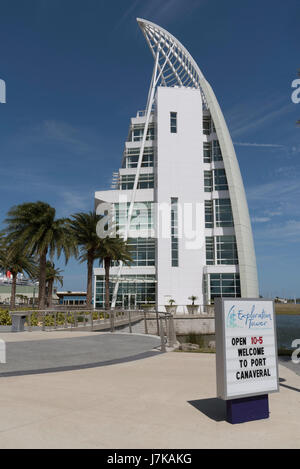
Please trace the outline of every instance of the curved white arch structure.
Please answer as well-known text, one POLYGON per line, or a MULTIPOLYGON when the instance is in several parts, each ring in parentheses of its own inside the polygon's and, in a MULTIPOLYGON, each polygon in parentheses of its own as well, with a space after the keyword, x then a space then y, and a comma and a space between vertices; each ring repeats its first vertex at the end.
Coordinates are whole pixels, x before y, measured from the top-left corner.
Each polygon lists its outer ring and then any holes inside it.
MULTIPOLYGON (((233 144, 221 109, 212 88, 204 77, 196 62, 186 49, 176 38, 163 28, 149 21, 138 18, 137 21, 144 35, 156 62, 155 73, 152 78, 152 88, 158 85, 170 87, 176 86, 200 89, 204 106, 209 109, 216 131, 224 162, 232 208, 237 246, 242 297, 254 298, 259 296, 255 250, 248 208, 243 182, 233 144)), ((148 109, 152 107, 152 102, 148 97, 148 109)), ((144 131, 147 132, 147 124, 144 131)))

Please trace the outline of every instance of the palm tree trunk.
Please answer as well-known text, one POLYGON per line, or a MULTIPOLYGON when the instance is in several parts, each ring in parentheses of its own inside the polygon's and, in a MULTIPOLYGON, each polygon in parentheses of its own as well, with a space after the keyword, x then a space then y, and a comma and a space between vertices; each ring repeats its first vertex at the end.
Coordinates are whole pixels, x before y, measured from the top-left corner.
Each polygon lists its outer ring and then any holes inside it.
POLYGON ((109 285, 110 267, 110 258, 106 258, 104 259, 105 277, 105 309, 108 310, 110 309, 110 298, 109 285))
POLYGON ((46 276, 46 263, 47 249, 45 249, 43 253, 40 255, 39 270, 39 301, 38 305, 39 309, 45 309, 45 304, 46 276))
POLYGON ((48 283, 48 291, 47 304, 49 308, 52 308, 52 303, 53 287, 53 280, 49 280, 48 283))
POLYGON ((86 303, 88 308, 91 308, 92 306, 92 287, 93 269, 93 265, 94 257, 92 252, 88 252, 87 265, 87 292, 86 303))
POLYGON ((13 278, 12 278, 11 295, 10 308, 12 311, 15 307, 16 288, 17 273, 12 273, 13 278))

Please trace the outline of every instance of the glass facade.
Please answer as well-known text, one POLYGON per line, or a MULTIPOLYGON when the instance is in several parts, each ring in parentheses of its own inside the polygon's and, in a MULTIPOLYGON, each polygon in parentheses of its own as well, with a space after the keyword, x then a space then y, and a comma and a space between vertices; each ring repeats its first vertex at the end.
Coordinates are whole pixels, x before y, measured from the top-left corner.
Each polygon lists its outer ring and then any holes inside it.
POLYGON ((222 161, 222 155, 220 147, 219 142, 218 140, 213 140, 212 143, 212 157, 213 161, 222 161))
POLYGON ((204 163, 211 163, 211 142, 203 142, 203 157, 204 163))
POLYGON ((238 255, 237 250, 236 239, 234 235, 228 235, 230 236, 223 235, 225 236, 206 237, 206 261, 207 265, 218 265, 223 264, 230 265, 234 265, 238 264, 238 255))
POLYGON ((226 176, 225 169, 221 168, 222 169, 206 170, 204 172, 204 191, 207 192, 212 192, 213 190, 218 191, 228 190, 228 185, 226 176))
MULTIPOLYGON (((138 142, 142 141, 144 130, 144 124, 135 124, 130 130, 129 134, 128 141, 133 142, 138 142)), ((146 140, 154 140, 155 136, 155 132, 154 125, 153 123, 150 123, 148 127, 147 135, 146 140)))
MULTIPOLYGON (((139 203, 135 203, 134 206, 131 220, 130 229, 137 230, 149 230, 154 228, 154 213, 153 206, 152 202, 141 202, 139 203)), ((123 203, 119 204, 114 204, 116 226, 117 230, 124 230, 126 225, 128 216, 128 212, 130 204, 128 202, 127 204, 123 203)))
POLYGON ((216 199, 214 200, 215 206, 216 226, 219 227, 231 227, 234 225, 233 221, 233 217, 230 199, 216 199))
POLYGON ((219 142, 218 140, 214 140, 211 142, 203 142, 203 153, 204 163, 210 163, 213 161, 221 161, 223 160, 219 142))
POLYGON ((178 244, 178 198, 171 198, 171 263, 172 267, 178 267, 179 263, 178 244))
POLYGON ((206 264, 209 265, 214 265, 215 263, 215 254, 214 241, 214 237, 206 237, 206 264))
MULTIPOLYGON (((143 174, 140 174, 139 180, 137 188, 140 189, 154 188, 154 174, 152 173, 147 173, 143 174)), ((128 175, 122 175, 120 178, 120 189, 123 190, 132 190, 134 186, 135 174, 132 174, 128 175)))
MULTIPOLYGON (((125 159, 123 163, 123 167, 126 168, 137 168, 138 161, 140 150, 140 148, 128 148, 126 151, 125 155, 125 159)), ((153 167, 154 165, 154 151, 153 147, 145 147, 141 167, 153 167)))
POLYGON ((209 274, 210 280, 210 298, 213 299, 216 297, 241 297, 240 280, 240 275, 237 273, 216 273, 214 274, 209 274))
POLYGON ((177 133, 177 112, 170 112, 170 132, 173 133, 177 133))
POLYGON ((213 200, 205 200, 205 228, 213 228, 214 224, 213 207, 213 200))
MULTIPOLYGON (((155 275, 127 275, 126 277, 122 276, 120 280, 116 304, 117 307, 123 308, 130 304, 130 308, 137 308, 142 307, 143 304, 155 304, 155 296, 156 286, 155 275)), ((96 308, 104 308, 105 304, 105 279, 103 275, 96 275, 96 308)), ((111 302, 115 283, 114 278, 110 278, 110 300, 111 302)))
POLYGON ((219 191, 228 190, 228 185, 226 176, 225 169, 215 169, 213 170, 214 182, 214 189, 215 191, 219 191))
POLYGON ((130 247, 130 251, 133 262, 129 265, 134 266, 155 266, 155 238, 145 238, 139 237, 141 238, 131 238, 127 241, 130 247))
POLYGON ((213 180, 212 171, 204 171, 204 191, 207 192, 211 192, 213 189, 213 180))
POLYGON ((203 134, 205 135, 209 135, 211 131, 211 120, 210 116, 203 116, 203 134))

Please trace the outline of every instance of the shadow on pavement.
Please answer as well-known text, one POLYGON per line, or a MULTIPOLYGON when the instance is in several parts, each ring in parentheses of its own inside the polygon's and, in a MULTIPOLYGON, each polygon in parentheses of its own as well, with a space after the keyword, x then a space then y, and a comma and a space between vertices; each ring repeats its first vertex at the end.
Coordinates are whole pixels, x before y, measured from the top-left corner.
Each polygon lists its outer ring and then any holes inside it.
POLYGON ((293 387, 285 384, 281 384, 286 381, 285 379, 281 378, 280 378, 279 379, 280 386, 284 387, 290 390, 292 390, 296 392, 300 392, 300 389, 298 388, 293 387))
POLYGON ((220 399, 216 398, 211 398, 207 399, 203 399, 190 401, 187 402, 208 417, 213 420, 217 422, 224 421, 226 420, 226 402, 220 399))

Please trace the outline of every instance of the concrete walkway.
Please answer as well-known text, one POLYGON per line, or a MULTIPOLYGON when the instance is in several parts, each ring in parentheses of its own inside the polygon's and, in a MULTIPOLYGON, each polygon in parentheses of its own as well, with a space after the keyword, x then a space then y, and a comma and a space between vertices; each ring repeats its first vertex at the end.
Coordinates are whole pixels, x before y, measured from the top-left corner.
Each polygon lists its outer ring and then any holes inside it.
POLYGON ((97 368, 36 375, 1 378, 0 421, 0 448, 300 448, 300 377, 284 366, 279 367, 281 381, 280 393, 270 394, 270 406, 271 414, 269 419, 236 425, 226 423, 224 402, 215 399, 215 356, 210 354, 170 353, 158 354, 149 358, 97 368))
POLYGON ((160 339, 156 336, 150 336, 121 333, 110 334, 110 333, 58 331, 52 332, 33 331, 20 333, 0 334, 0 338, 6 340, 6 364, 0 364, 0 377, 60 371, 65 371, 102 366, 148 357, 158 352, 152 350, 160 346, 160 339))

